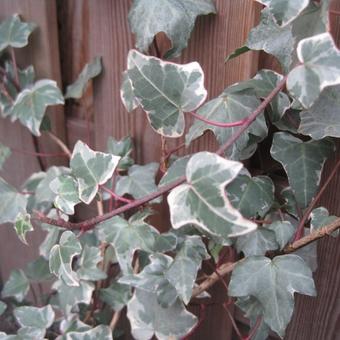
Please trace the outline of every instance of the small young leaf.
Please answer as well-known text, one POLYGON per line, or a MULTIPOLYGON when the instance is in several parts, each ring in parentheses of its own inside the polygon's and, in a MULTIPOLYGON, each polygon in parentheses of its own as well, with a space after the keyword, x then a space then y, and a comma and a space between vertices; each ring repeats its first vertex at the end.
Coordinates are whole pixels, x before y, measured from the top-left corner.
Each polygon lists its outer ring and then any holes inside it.
POLYGON ((27 197, 24 195, 19 193, 15 188, 8 184, 5 180, 0 177, 0 224, 9 222, 14 224, 19 213, 26 213, 27 197))
POLYGON ((169 308, 162 308, 157 301, 156 295, 152 293, 137 289, 135 292, 133 297, 128 304, 128 310, 127 314, 132 330, 133 337, 138 340, 143 340, 150 339, 154 335, 161 340, 165 340, 170 338, 174 338, 178 339, 183 337, 193 329, 197 321, 196 317, 185 309, 182 303, 178 300, 169 308))
POLYGON ((9 279, 6 282, 3 289, 1 294, 3 298, 8 297, 14 297, 18 302, 22 302, 27 294, 29 290, 29 282, 25 274, 22 270, 13 270, 10 275, 9 279))
POLYGON ((66 90, 65 99, 72 98, 78 99, 81 98, 85 91, 88 83, 89 81, 97 76, 101 73, 102 69, 101 58, 99 57, 95 57, 91 62, 91 63, 85 65, 85 66, 79 75, 76 81, 72 84, 67 86, 66 90))
POLYGON ((55 314, 50 304, 46 306, 41 308, 26 306, 19 307, 15 308, 14 313, 15 317, 17 321, 21 327, 32 327, 40 329, 45 329, 49 328, 52 324, 54 320, 55 314))
POLYGON ((130 50, 128 57, 128 76, 132 83, 133 91, 135 96, 146 113, 151 125, 156 132, 164 136, 174 138, 182 135, 185 127, 184 112, 190 112, 195 110, 203 103, 207 96, 207 92, 204 86, 204 75, 200 65, 196 62, 188 64, 182 65, 166 62, 154 57, 146 56, 135 50, 130 50))
MULTIPOLYGON (((127 176, 123 176, 119 177, 117 182, 115 191, 118 195, 122 196, 126 194, 130 194, 132 196, 136 199, 138 199, 156 191, 157 191, 157 187, 155 183, 155 178, 158 170, 159 164, 157 163, 150 163, 142 166, 140 165, 134 165, 129 168, 127 176)), ((158 198, 154 200, 153 199, 152 203, 160 203, 162 198, 158 198)))
POLYGON ((0 316, 6 311, 7 307, 6 303, 5 303, 1 301, 0 302, 0 316))
POLYGON ((14 14, 13 16, 7 19, 1 23, 0 28, 0 52, 9 47, 20 48, 26 46, 28 43, 28 37, 36 27, 36 24, 32 23, 25 23, 21 21, 18 14, 14 14))
POLYGON ((142 0, 135 0, 129 13, 129 21, 132 32, 136 34, 136 47, 143 52, 147 52, 151 43, 152 43, 156 34, 160 32, 164 32, 172 42, 172 48, 167 52, 166 57, 171 58, 179 56, 182 50, 186 47, 197 16, 204 15, 217 12, 212 0, 188 0, 184 1, 178 0, 160 0, 156 1, 142 0))
MULTIPOLYGON (((329 213, 327 209, 323 207, 320 207, 313 210, 310 216, 311 218, 310 231, 312 232, 329 224, 335 221, 338 218, 335 216, 329 216, 329 213)), ((339 234, 339 229, 331 234, 333 237, 337 237, 339 234)))
POLYGON ((100 299, 105 303, 109 305, 115 312, 117 312, 124 308, 132 296, 131 292, 131 288, 129 285, 125 285, 117 282, 113 282, 109 287, 104 289, 100 289, 99 294, 100 299))
POLYGON ((98 263, 103 259, 100 253, 100 249, 97 247, 90 247, 86 245, 85 246, 82 253, 78 263, 79 267, 77 274, 79 278, 83 280, 94 281, 101 280, 106 278, 106 274, 102 270, 98 268, 98 263))
POLYGON ((81 202, 79 198, 78 182, 72 176, 68 175, 61 175, 53 180, 50 184, 50 189, 57 195, 54 202, 55 207, 64 212, 65 214, 72 215, 74 214, 74 206, 81 202))
POLYGON ((1 170, 4 164, 7 159, 11 154, 11 153, 10 149, 6 146, 0 143, 0 170, 1 170))
POLYGON ((194 224, 197 228, 224 240, 230 237, 242 235, 256 229, 256 224, 243 218, 239 212, 233 208, 228 200, 224 191, 225 186, 231 182, 238 174, 242 168, 242 164, 238 162, 230 161, 209 152, 201 152, 194 155, 188 163, 186 170, 187 183, 180 186, 172 190, 168 197, 172 226, 177 229, 190 224, 194 224))
POLYGON ((55 105, 64 104, 64 100, 61 92, 55 81, 44 79, 36 82, 32 87, 24 89, 16 98, 11 111, 11 115, 12 121, 19 119, 21 123, 25 126, 36 136, 40 136, 40 126, 48 106, 55 105))
POLYGON ((280 247, 280 249, 283 249, 288 242, 290 241, 296 230, 296 228, 291 222, 287 221, 275 221, 267 227, 270 230, 274 231, 276 238, 276 240, 280 247))
POLYGON ((292 95, 306 108, 310 108, 318 98, 323 89, 329 86, 340 84, 340 69, 339 65, 340 61, 340 52, 337 48, 330 33, 323 33, 303 40, 299 42, 297 50, 298 58, 301 65, 297 66, 289 73, 287 81, 287 88, 292 95))
POLYGON ((59 278, 64 281, 65 284, 69 286, 79 286, 79 279, 76 273, 72 269, 72 262, 73 258, 81 253, 81 246, 80 242, 76 238, 75 234, 70 231, 65 231, 61 236, 59 243, 52 248, 50 254, 49 259, 49 263, 50 271, 59 278))
POLYGON ((30 219, 30 215, 28 214, 19 213, 16 218, 16 220, 14 226, 14 227, 19 239, 25 244, 28 245, 27 241, 26 240, 26 233, 29 232, 33 231, 34 229, 31 223, 30 219))
POLYGON ((128 169, 134 162, 134 160, 130 157, 132 152, 133 146, 132 139, 128 136, 120 140, 117 140, 112 137, 109 137, 107 144, 107 152, 113 155, 121 157, 121 158, 118 164, 117 169, 123 171, 128 169))
POLYGON ((263 314, 264 320, 270 327, 274 331, 283 337, 287 326, 292 316, 294 305, 294 292, 314 296, 316 295, 314 283, 311 271, 300 257, 295 255, 285 255, 275 257, 272 261, 268 258, 261 256, 248 257, 237 265, 233 271, 229 287, 229 296, 242 297, 251 296, 256 298, 263 307, 263 314))
POLYGON ((299 139, 285 132, 279 132, 274 134, 272 147, 271 148, 271 156, 282 164, 288 176, 289 183, 294 193, 298 203, 303 208, 305 208, 313 198, 316 192, 321 179, 321 174, 324 164, 327 159, 334 151, 334 143, 329 140, 303 142, 299 139))
POLYGON ((78 141, 75 146, 73 152, 70 163, 73 175, 77 178, 79 190, 79 196, 80 200, 87 204, 91 202, 97 193, 99 185, 105 184, 112 176, 119 162, 120 157, 104 153, 91 150, 86 144, 81 141, 78 141))

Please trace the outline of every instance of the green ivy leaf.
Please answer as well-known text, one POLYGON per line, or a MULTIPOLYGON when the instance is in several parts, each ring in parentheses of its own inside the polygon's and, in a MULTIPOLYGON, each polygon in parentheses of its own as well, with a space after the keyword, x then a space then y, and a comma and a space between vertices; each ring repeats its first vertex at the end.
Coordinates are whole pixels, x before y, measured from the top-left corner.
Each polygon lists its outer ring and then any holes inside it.
POLYGON ((256 298, 263 307, 263 314, 264 320, 269 327, 283 337, 287 326, 292 316, 294 305, 294 292, 314 296, 316 295, 314 283, 311 271, 300 257, 295 255, 285 255, 275 257, 272 261, 268 258, 261 256, 248 257, 237 265, 233 271, 229 287, 229 296, 242 297, 251 296, 256 298))
POLYGON ((83 332, 87 331, 91 329, 91 326, 88 325, 79 320, 79 315, 75 314, 70 314, 64 319, 60 322, 60 333, 64 335, 62 337, 58 337, 57 340, 66 340, 66 334, 70 332, 83 332))
POLYGON ((6 333, 0 332, 0 339, 3 340, 17 340, 36 339, 44 339, 45 333, 45 329, 40 329, 32 327, 25 327, 18 329, 17 334, 18 335, 6 335, 6 333))
POLYGON ((334 144, 329 140, 303 142, 299 139, 285 132, 279 132, 274 134, 272 147, 271 148, 271 156, 282 164, 288 176, 289 183, 294 193, 298 203, 303 208, 305 208, 313 198, 316 193, 321 177, 323 166, 328 157, 335 151, 334 144))
POLYGON ((86 89, 88 82, 100 74, 102 70, 101 57, 95 57, 91 62, 85 65, 78 77, 76 81, 72 84, 67 86, 66 90, 65 99, 72 98, 78 99, 82 97, 86 89))
POLYGON ((50 188, 56 195, 54 202, 55 207, 64 212, 65 214, 72 215, 74 214, 74 206, 81 202, 79 196, 78 183, 75 178, 69 175, 61 175, 53 180, 50 184, 50 188))
POLYGON ((117 282, 113 282, 108 288, 100 289, 99 294, 100 300, 109 305, 115 312, 117 312, 123 309, 131 298, 132 296, 131 291, 131 287, 117 282))
POLYGON ((78 277, 83 280, 94 281, 102 280, 106 278, 106 274, 102 270, 98 268, 98 264, 102 259, 101 253, 99 247, 92 247, 85 245, 80 258, 78 262, 79 268, 77 272, 78 277))
POLYGON ((204 75, 200 65, 196 62, 180 65, 163 61, 157 58, 144 55, 135 50, 130 50, 128 57, 128 75, 132 83, 133 91, 135 96, 146 113, 151 125, 156 132, 164 136, 174 138, 182 135, 185 127, 184 112, 190 112, 195 110, 203 103, 208 93, 204 87, 204 75))
POLYGON ((0 224, 9 222, 14 224, 19 213, 26 213, 27 198, 25 195, 21 194, 13 187, 7 183, 4 179, 0 177, 0 224))
POLYGON ((40 126, 48 106, 55 105, 64 104, 64 100, 62 94, 55 81, 44 79, 36 82, 32 87, 24 89, 15 99, 11 112, 12 121, 19 119, 21 123, 29 129, 35 136, 40 136, 40 126))
POLYGON ((104 153, 91 150, 86 144, 81 141, 78 141, 75 146, 73 152, 70 163, 73 175, 77 178, 79 190, 79 196, 80 200, 87 204, 91 202, 97 193, 99 185, 105 184, 112 176, 119 162, 120 157, 104 153))
MULTIPOLYGON (((239 121, 246 118, 260 105, 260 101, 253 95, 249 95, 241 91, 238 83, 226 89, 219 97, 218 97, 204 104, 197 112, 197 114, 209 120, 224 123, 239 121)), ((236 142, 226 156, 231 159, 242 159, 250 157, 255 151, 258 143, 267 135, 267 127, 265 121, 264 116, 260 115, 256 120, 236 142), (250 147, 250 152, 246 149, 250 147)), ((190 128, 186 138, 186 145, 188 145, 194 140, 203 135, 204 131, 211 130, 215 135, 220 145, 224 143, 240 128, 238 127, 226 128, 209 125, 199 120, 195 120, 194 124, 190 128)))
POLYGON ((1 301, 0 302, 0 316, 6 311, 7 307, 6 303, 5 303, 1 301))
POLYGON ((0 170, 2 169, 5 162, 9 157, 11 154, 11 153, 10 149, 6 146, 0 143, 0 170))
POLYGON ((196 17, 201 15, 205 15, 217 12, 212 0, 188 0, 184 1, 178 0, 160 0, 156 1, 142 0, 135 0, 129 12, 129 21, 132 32, 136 34, 136 47, 142 51, 147 52, 151 43, 152 43, 156 34, 164 32, 172 42, 172 48, 166 54, 165 58, 173 58, 179 56, 182 50, 186 47, 195 23, 196 17))
POLYGON ((107 152, 116 156, 117 156, 121 157, 119 162, 118 165, 117 170, 122 171, 127 170, 130 166, 134 164, 134 160, 130 157, 132 152, 133 147, 133 143, 131 138, 132 137, 128 136, 120 140, 117 140, 112 137, 109 137, 107 144, 107 152))
POLYGON ((139 102, 135 96, 134 93, 132 83, 128 75, 128 71, 124 71, 123 73, 123 77, 120 92, 121 99, 124 106, 127 111, 127 112, 131 112, 139 106, 139 102))
POLYGON ((14 226, 15 230, 20 241, 27 245, 28 245, 26 238, 27 231, 28 232, 30 232, 34 230, 34 229, 31 223, 30 216, 29 214, 25 213, 26 214, 20 213, 19 213, 16 218, 14 226))
POLYGON ((162 237, 157 230, 147 223, 146 224, 145 219, 149 214, 140 214, 138 213, 133 216, 128 221, 118 216, 112 218, 99 224, 95 230, 99 240, 109 243, 114 247, 119 264, 123 273, 127 273, 132 271, 131 263, 132 263, 133 256, 136 250, 143 250, 149 253, 153 253, 155 245, 159 237, 162 237))
POLYGON ((323 89, 329 86, 340 84, 340 69, 339 65, 340 61, 340 52, 337 48, 330 33, 324 33, 303 40, 298 44, 297 51, 299 62, 302 64, 297 66, 289 73, 287 81, 287 88, 289 91, 304 107, 309 108, 315 103, 323 89))
POLYGON ((81 303, 90 304, 92 296, 93 291, 95 287, 92 283, 84 281, 80 281, 78 286, 71 286, 67 285, 60 280, 53 285, 53 289, 56 289, 58 293, 57 297, 60 309, 65 313, 63 314, 69 315, 74 307, 81 303))
POLYGON ((40 256, 35 260, 31 262, 28 263, 25 272, 30 281, 37 282, 43 282, 49 280, 53 278, 53 276, 50 272, 49 267, 49 263, 45 258, 40 256))
POLYGON ((9 278, 4 285, 4 287, 1 294, 3 298, 8 297, 14 297, 18 302, 22 302, 27 294, 29 290, 29 282, 23 270, 13 270, 11 273, 9 278))
POLYGON ((302 13, 302 12, 309 4, 309 0, 302 0, 298 1, 294 0, 284 0, 286 1, 278 0, 255 0, 258 2, 268 7, 269 10, 275 19, 278 24, 284 26, 291 22, 302 13))
POLYGON ((297 210, 298 206, 298 202, 297 204, 296 198, 292 189, 288 186, 282 190, 280 194, 284 201, 282 208, 291 215, 297 218, 299 217, 299 214, 297 210))
MULTIPOLYGON (((317 207, 319 208, 314 209, 311 214, 310 216, 311 220, 310 227, 310 231, 312 232, 325 226, 335 221, 338 217, 334 216, 330 216, 328 211, 326 208, 322 207, 317 207)), ((339 235, 339 229, 331 234, 331 236, 336 237, 339 235)))
POLYGON ((313 139, 317 140, 322 139, 328 136, 340 138, 340 94, 339 96, 340 86, 336 86, 325 88, 319 97, 311 108, 300 113, 301 122, 298 131, 302 134, 311 136, 313 139))
POLYGON ((185 176, 186 167, 188 162, 189 162, 191 155, 187 156, 185 156, 178 159, 173 162, 167 171, 161 179, 159 183, 159 187, 165 186, 174 182, 180 178, 181 177, 185 176))
POLYGON ((65 231, 61 236, 59 244, 53 246, 50 253, 49 259, 49 263, 50 271, 59 278, 64 281, 65 284, 69 286, 79 286, 79 280, 78 276, 72 269, 72 261, 74 257, 80 254, 82 249, 80 243, 77 239, 74 233, 70 231, 65 231))
POLYGON ((128 304, 128 310, 127 315, 130 322, 133 337, 138 340, 143 340, 150 339, 154 335, 161 340, 172 338, 182 338, 193 329, 197 321, 196 317, 185 309, 182 303, 178 300, 169 308, 162 308, 157 301, 156 295, 152 293, 137 289, 135 292, 133 297, 128 304))
POLYGON ((238 162, 230 161, 209 152, 201 152, 194 155, 188 163, 186 170, 187 183, 180 186, 172 190, 168 197, 168 201, 170 209, 171 221, 173 228, 178 229, 187 225, 192 224, 203 231, 225 240, 231 237, 242 235, 256 229, 256 225, 242 217, 240 213, 232 207, 226 196, 224 190, 225 186, 235 179, 242 168, 242 164, 238 162))
MULTIPOLYGON (((127 176, 120 176, 117 181, 115 190, 116 194, 122 196, 126 194, 129 194, 136 199, 138 199, 156 191, 157 191, 157 186, 155 183, 155 178, 159 167, 159 163, 150 163, 142 166, 140 165, 134 165, 129 168, 127 176)), ((162 199, 158 198, 152 201, 152 203, 160 203, 162 199)))
POLYGON ((52 305, 48 305, 40 308, 27 306, 18 307, 14 309, 14 315, 17 321, 21 327, 31 327, 39 329, 46 329, 50 327, 54 322, 55 314, 51 306, 52 305))
POLYGON ((238 209, 244 217, 248 218, 258 216, 263 217, 271 208, 274 202, 274 185, 271 179, 266 176, 251 177, 246 175, 239 175, 228 186, 226 190, 229 199, 234 208, 238 209))
POLYGON ((7 19, 1 23, 0 28, 0 52, 9 47, 19 48, 23 47, 27 45, 29 36, 36 27, 36 24, 32 23, 25 23, 21 21, 18 14, 14 14, 13 16, 7 19))
POLYGON ((294 234, 296 230, 296 227, 289 221, 275 221, 267 227, 270 230, 274 231, 277 243, 279 244, 281 250, 282 249, 283 249, 288 242, 290 241, 294 234))
POLYGON ((66 334, 65 340, 87 340, 91 339, 106 340, 112 340, 112 332, 110 328, 108 326, 104 325, 99 325, 99 326, 83 332, 70 332, 66 334))

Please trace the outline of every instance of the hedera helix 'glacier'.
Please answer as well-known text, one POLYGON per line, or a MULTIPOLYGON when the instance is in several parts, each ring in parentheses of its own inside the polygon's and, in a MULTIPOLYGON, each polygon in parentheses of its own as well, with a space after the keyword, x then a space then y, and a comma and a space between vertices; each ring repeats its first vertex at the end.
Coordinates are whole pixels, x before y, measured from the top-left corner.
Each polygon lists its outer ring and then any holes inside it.
MULTIPOLYGON (((228 60, 251 50, 262 50, 275 56, 281 64, 282 74, 269 70, 260 70, 253 78, 227 87, 218 97, 207 101, 203 70, 195 60, 183 65, 167 60, 179 55, 187 44, 197 16, 217 13, 213 0, 134 0, 127 20, 136 36, 136 49, 127 54, 127 68, 122 75, 121 98, 128 112, 141 108, 153 128, 163 141, 160 163, 134 164, 132 139, 128 136, 120 141, 110 136, 105 152, 94 151, 83 141, 78 141, 72 151, 49 131, 50 123, 46 114, 47 106, 64 104, 65 100, 77 100, 86 92, 87 84, 100 74, 102 65, 100 55, 85 66, 75 83, 67 85, 64 95, 54 80, 36 78, 33 65, 16 65, 14 49, 26 46, 36 25, 23 22, 17 14, 0 23, 0 113, 4 119, 18 120, 36 136, 43 134, 56 141, 69 160, 69 166, 55 166, 32 175, 18 188, 0 176, 0 223, 11 224, 25 247, 38 227, 47 233, 39 248, 39 257, 24 269, 14 269, 1 290, 0 316, 17 320, 16 335, 0 332, 0 339, 111 339, 121 334, 117 326, 122 310, 126 309, 134 339, 179 339, 196 331, 198 318, 187 309, 194 297, 203 305, 212 298, 205 290, 218 281, 219 277, 232 273, 227 293, 250 321, 252 338, 265 339, 271 330, 283 338, 294 309, 294 293, 316 296, 312 272, 316 270, 316 247, 312 242, 331 233, 336 238, 340 220, 323 207, 316 208, 323 165, 336 151, 334 139, 340 137, 340 54, 329 32, 329 1, 257 0, 264 5, 259 24, 252 29, 245 44, 229 56, 228 60), (215 153, 204 151, 181 157, 175 156, 176 150, 166 150, 167 138, 184 138, 186 148, 208 130, 214 134, 220 147, 215 153), (252 158, 263 139, 271 144, 272 167, 246 170, 241 160, 252 158), (161 234, 151 223, 151 218, 166 192, 172 228, 161 234), (145 54, 158 32, 165 32, 173 46, 162 57, 145 54), (99 216, 80 222, 69 221, 79 206, 85 207, 96 201, 99 216), (51 290, 32 301, 28 294, 33 285, 50 281, 51 290), (240 258, 234 263, 223 263, 223 253, 227 247, 233 247, 240 258), (219 272, 205 279, 205 261, 219 272), (186 114, 196 118, 191 126, 186 124, 186 114), (159 167, 165 171, 158 182, 159 167), (272 124, 278 132, 270 133, 272 124)), ((0 139, 0 166, 6 179, 6 161, 11 155, 11 148, 0 139)), ((331 175, 340 167, 338 161, 331 175)))

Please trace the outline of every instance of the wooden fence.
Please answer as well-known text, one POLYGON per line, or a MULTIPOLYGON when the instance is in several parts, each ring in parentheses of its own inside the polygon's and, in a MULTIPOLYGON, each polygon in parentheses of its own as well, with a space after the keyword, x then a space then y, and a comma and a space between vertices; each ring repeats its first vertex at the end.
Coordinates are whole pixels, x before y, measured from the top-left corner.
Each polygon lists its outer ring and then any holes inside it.
MULTIPOLYGON (((86 62, 98 55, 103 57, 104 72, 87 92, 83 99, 67 103, 64 109, 58 108, 48 109, 54 131, 72 147, 78 139, 88 140, 90 135, 91 146, 104 151, 108 136, 119 138, 129 135, 133 136, 136 146, 135 157, 138 164, 159 160, 160 148, 159 137, 149 126, 144 114, 140 110, 128 115, 120 102, 119 90, 128 52, 134 45, 134 38, 129 30, 127 16, 131 0, 0 0, 0 20, 16 12, 26 20, 36 22, 40 28, 33 33, 30 46, 21 50, 18 60, 21 65, 34 64, 38 77, 56 79, 62 88, 73 82, 86 62)), ((177 62, 199 61, 206 75, 205 83, 211 98, 220 94, 227 85, 253 76, 258 68, 277 66, 273 59, 261 54, 249 53, 226 64, 223 60, 227 54, 243 44, 249 31, 257 23, 260 7, 252 0, 216 0, 218 15, 199 18, 188 47, 177 62)), ((315 274, 318 298, 297 296, 293 320, 288 329, 285 339, 331 340, 340 339, 340 272, 339 267, 340 253, 339 240, 328 238, 318 243, 319 268, 315 274)), ((21 246, 11 227, 2 226, 0 230, 0 277, 4 282, 13 268, 24 266, 26 262, 34 258, 43 236, 42 232, 37 231, 29 239, 30 247, 21 246)), ((200 329, 192 338, 218 340, 235 338, 229 321, 220 302, 226 299, 223 289, 217 285, 213 289, 213 303, 208 306, 205 320, 200 329)), ((44 138, 35 141, 27 131, 19 125, 10 123, 2 119, 0 123, 0 141, 12 147, 33 151, 35 147, 44 152, 55 152, 57 148, 44 138)), ((62 164, 63 160, 58 159, 40 160, 17 154, 8 161, 2 174, 11 184, 19 186, 30 173, 44 169, 52 164, 62 164)), ((321 201, 333 214, 340 215, 340 173, 321 201)), ((190 151, 214 150, 216 146, 214 139, 208 136, 194 143, 190 151)), ((334 16, 332 20, 332 31, 336 40, 340 43, 340 20, 334 16)), ((154 222, 160 230, 167 229, 165 208, 154 222)), ((324 178, 330 172, 336 158, 327 163, 324 178)), ((77 214, 83 218, 94 213, 90 208, 77 214)), ((340 11, 340 0, 336 0, 332 6, 340 11)), ((167 41, 160 38, 159 45, 165 49, 167 41)), ((179 139, 171 142, 170 147, 184 142, 179 139)), ((240 323, 244 322, 236 310, 234 312, 240 323)))

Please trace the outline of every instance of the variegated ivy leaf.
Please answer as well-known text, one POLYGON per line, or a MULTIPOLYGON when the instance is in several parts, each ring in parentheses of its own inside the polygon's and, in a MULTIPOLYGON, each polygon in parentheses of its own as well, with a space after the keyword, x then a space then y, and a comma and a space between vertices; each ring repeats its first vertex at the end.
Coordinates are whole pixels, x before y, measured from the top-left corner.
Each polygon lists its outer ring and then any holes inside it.
POLYGON ((130 157, 132 152, 133 147, 133 143, 131 138, 132 137, 128 136, 120 140, 117 140, 112 137, 109 137, 107 144, 107 152, 113 154, 113 155, 121 157, 118 164, 117 169, 118 170, 122 171, 127 170, 130 166, 134 164, 134 160, 130 157))
MULTIPOLYGON (((159 163, 150 163, 142 166, 140 165, 134 165, 129 168, 127 176, 120 176, 117 181, 115 193, 121 196, 126 194, 130 194, 133 198, 138 199, 143 197, 153 192, 157 191, 157 186, 155 183, 155 178, 159 167, 159 163)), ((158 198, 152 201, 152 203, 160 203, 162 199, 158 198)))
POLYGON ((271 250, 275 250, 279 248, 279 246, 276 240, 276 236, 274 232, 263 227, 260 228, 245 235, 238 237, 236 241, 236 248, 238 252, 242 252, 246 257, 254 255, 265 255, 267 251, 271 250))
POLYGON ((6 333, 0 332, 0 339, 3 340, 18 340, 37 339, 44 339, 45 333, 45 329, 40 329, 32 327, 25 327, 18 329, 18 330, 16 335, 6 335, 6 333))
POLYGON ((13 270, 11 273, 9 278, 4 285, 4 287, 1 293, 2 298, 9 297, 14 297, 18 302, 22 302, 27 294, 29 290, 29 282, 23 270, 13 270))
POLYGON ((179 56, 182 50, 186 47, 195 23, 196 17, 202 15, 206 15, 212 13, 216 13, 216 9, 212 0, 160 0, 156 1, 144 0, 135 0, 129 13, 129 21, 132 32, 136 34, 136 47, 142 51, 147 52, 157 33, 164 32, 172 42, 172 48, 166 54, 165 58, 171 58, 179 56))
POLYGON ((301 122, 298 131, 302 134, 311 136, 313 139, 318 140, 329 136, 340 138, 340 85, 337 86, 329 87, 323 90, 320 96, 311 108, 300 113, 301 122))
POLYGON ((78 262, 79 268, 77 272, 78 277, 83 280, 94 281, 101 280, 106 278, 106 274, 98 267, 98 263, 103 260, 101 254, 99 247, 92 247, 85 245, 80 258, 78 262))
POLYGON ((73 175, 77 178, 79 191, 79 196, 80 200, 87 204, 91 202, 97 193, 99 185, 105 184, 112 176, 119 162, 120 157, 104 153, 91 150, 86 144, 81 141, 78 141, 75 146, 73 152, 70 163, 73 175))
POLYGON ((29 36, 36 27, 36 24, 32 23, 26 23, 21 21, 18 14, 14 14, 13 16, 7 19, 1 23, 0 28, 0 52, 9 47, 19 48, 23 47, 27 45, 29 36))
POLYGON ((19 119, 21 123, 29 129, 35 136, 40 136, 40 126, 48 106, 55 105, 64 104, 64 100, 62 94, 55 81, 44 79, 38 81, 32 86, 23 90, 15 99, 11 112, 11 117, 12 121, 19 119))
POLYGON ((65 214, 72 215, 74 214, 74 206, 81 202, 79 198, 79 194, 78 183, 75 178, 69 175, 61 175, 53 180, 50 184, 50 188, 56 195, 54 202, 55 207, 64 212, 65 214))
POLYGON ((26 210, 27 200, 26 195, 19 193, 15 188, 8 184, 5 180, 0 177, 0 224, 9 222, 14 224, 19 213, 25 213, 26 210))
POLYGON ((321 177, 323 166, 328 157, 335 151, 334 143, 330 140, 312 141, 304 142, 297 138, 285 132, 279 132, 274 134, 271 150, 271 156, 282 164, 288 176, 289 183, 295 195, 297 201, 301 208, 305 208, 313 198, 316 193, 321 177))
POLYGON ((6 311, 7 307, 6 303, 5 303, 1 301, 0 302, 0 316, 6 311))
MULTIPOLYGON (((132 262, 133 256, 136 250, 143 250, 149 253, 153 253, 158 241, 162 236, 155 228, 148 224, 145 220, 150 214, 149 212, 142 212, 134 215, 127 221, 119 216, 116 216, 99 224, 96 229, 96 234, 101 241, 112 244, 115 250, 117 258, 123 273, 127 273, 132 271, 132 262)), ((170 245, 171 246, 170 251, 174 246, 170 245)))
POLYGON ((113 340, 111 328, 105 325, 100 325, 98 326, 93 328, 89 330, 82 332, 70 332, 66 334, 65 339, 66 340, 88 340, 92 339, 105 340, 113 340))
MULTIPOLYGON (((329 213, 327 209, 323 207, 320 207, 313 210, 310 216, 311 217, 310 230, 312 232, 329 224, 335 221, 338 217, 334 216, 330 216, 329 213)), ((333 237, 337 237, 339 234, 339 229, 331 234, 333 237)))
MULTIPOLYGON (((226 89, 220 96, 208 102, 197 111, 197 114, 209 120, 224 123, 232 123, 247 118, 260 104, 260 100, 254 95, 249 95, 243 92, 244 88, 240 88, 240 84, 235 84, 226 89)), ((267 127, 265 122, 264 115, 260 115, 250 127, 240 137, 233 145, 227 153, 228 158, 235 160, 249 158, 255 151, 258 143, 266 137, 267 133, 267 127)), ((209 125, 197 119, 189 130, 186 136, 186 145, 188 145, 194 140, 203 135, 205 131, 210 130, 215 134, 219 144, 225 143, 240 127, 225 128, 209 125)))
POLYGON ((19 213, 16 218, 14 226, 15 230, 20 241, 27 245, 28 245, 26 238, 27 231, 28 232, 30 232, 34 230, 30 220, 30 215, 26 213, 19 213))
POLYGON ((51 306, 52 305, 48 305, 40 308, 27 306, 18 307, 14 309, 14 315, 17 321, 21 327, 31 327, 41 329, 47 329, 53 324, 54 320, 55 314, 51 306))
POLYGON ((239 175, 230 183, 226 189, 227 194, 230 201, 233 206, 240 211, 243 216, 248 218, 257 216, 263 217, 271 208, 274 202, 274 185, 272 181, 269 177, 265 176, 252 177, 245 175, 239 175))
POLYGON ((31 262, 28 263, 25 272, 30 281, 37 282, 41 282, 49 280, 53 278, 54 278, 49 269, 49 263, 45 258, 40 256, 35 260, 31 262))
POLYGON ((185 156, 178 159, 173 162, 167 171, 162 178, 159 183, 159 187, 165 186, 169 184, 174 182, 181 177, 183 177, 185 174, 187 164, 189 161, 191 156, 189 155, 190 156, 185 156))
POLYGON ((65 315, 69 315, 74 307, 81 303, 90 304, 92 296, 93 291, 95 287, 92 283, 85 281, 80 281, 78 286, 72 286, 66 285, 63 281, 59 280, 54 283, 53 289, 57 290, 58 294, 57 295, 58 307, 63 311, 65 315))
POLYGON ((272 14, 278 24, 283 26, 289 23, 299 16, 304 9, 309 5, 309 0, 298 0, 300 1, 292 0, 255 0, 258 2, 268 7, 269 10, 272 14))
POLYGON ((60 322, 60 324, 59 328, 60 332, 64 336, 60 336, 55 340, 65 340, 66 336, 67 333, 72 332, 84 332, 90 330, 92 327, 79 320, 79 315, 75 313, 75 314, 66 315, 68 316, 60 322))
POLYGON ((301 258, 295 255, 276 256, 273 260, 262 256, 255 256, 249 257, 239 263, 233 271, 229 287, 229 295, 236 297, 245 297, 250 296, 256 298, 263 307, 263 315, 265 323, 280 336, 283 337, 287 326, 291 318, 294 307, 294 292, 314 296, 316 295, 312 272, 301 258))
POLYGON ((171 338, 178 339, 183 337, 193 329, 197 321, 196 317, 185 309, 182 303, 178 299, 170 308, 164 308, 159 305, 155 294, 137 289, 136 290, 133 297, 128 304, 128 310, 127 315, 130 322, 133 337, 138 340, 144 340, 151 339, 155 335, 158 339, 163 340, 171 338))
POLYGON ((6 146, 0 143, 0 170, 1 170, 5 162, 10 155, 11 153, 10 149, 6 146))
POLYGON ((296 198, 293 191, 292 191, 291 187, 288 186, 282 190, 280 194, 284 201, 284 203, 282 207, 282 209, 289 213, 291 215, 297 218, 299 217, 299 212, 297 211, 298 207, 298 202, 297 204, 296 198))
POLYGON ((102 69, 101 58, 99 57, 95 57, 90 63, 85 65, 78 77, 76 81, 72 84, 67 86, 66 90, 65 99, 72 98, 78 99, 81 98, 85 91, 89 81, 97 76, 101 73, 102 69))
POLYGON ((139 102, 135 96, 134 93, 131 80, 130 79, 127 71, 123 71, 123 77, 120 92, 121 99, 124 106, 128 112, 130 112, 137 108, 139 106, 139 102))
POLYGON ((50 253, 49 259, 49 263, 50 271, 59 278, 64 281, 65 284, 69 286, 79 286, 79 279, 77 274, 73 271, 72 266, 72 261, 74 257, 80 254, 82 249, 80 243, 77 239, 74 233, 70 231, 65 231, 61 236, 59 244, 53 246, 50 253))
POLYGON ((275 221, 267 227, 270 230, 274 231, 276 239, 276 241, 279 245, 282 250, 289 241, 290 241, 294 234, 296 230, 296 227, 289 221, 275 221))
POLYGON ((242 168, 242 164, 238 162, 227 160, 215 154, 207 152, 201 152, 194 155, 188 163, 186 170, 186 176, 187 182, 172 190, 168 197, 168 201, 170 209, 171 221, 173 228, 178 229, 184 226, 192 224, 203 231, 225 240, 231 237, 242 235, 256 229, 256 224, 246 219, 230 204, 224 191, 226 185, 234 180, 242 168))
POLYGON ((144 55, 135 50, 130 50, 128 57, 128 77, 130 78, 135 96, 146 113, 149 121, 154 130, 161 135, 168 137, 178 137, 182 135, 185 127, 184 112, 190 112, 195 110, 203 103, 207 96, 207 92, 204 86, 204 75, 200 65, 196 62, 183 65, 165 62, 157 58, 144 55))
POLYGON ((100 289, 99 294, 100 299, 105 303, 111 307, 115 312, 117 312, 123 309, 131 298, 132 296, 131 292, 131 288, 129 285, 125 285, 117 282, 113 282, 109 287, 104 289, 100 289))
POLYGON ((304 107, 309 108, 315 103, 323 89, 329 86, 340 84, 340 69, 339 65, 340 61, 340 52, 337 48, 330 33, 324 33, 303 40, 298 44, 297 51, 299 62, 302 64, 297 66, 289 73, 287 81, 287 88, 291 94, 293 96, 299 100, 299 101, 304 107))

